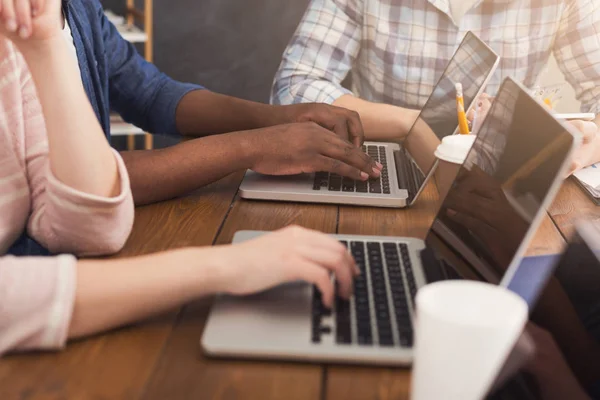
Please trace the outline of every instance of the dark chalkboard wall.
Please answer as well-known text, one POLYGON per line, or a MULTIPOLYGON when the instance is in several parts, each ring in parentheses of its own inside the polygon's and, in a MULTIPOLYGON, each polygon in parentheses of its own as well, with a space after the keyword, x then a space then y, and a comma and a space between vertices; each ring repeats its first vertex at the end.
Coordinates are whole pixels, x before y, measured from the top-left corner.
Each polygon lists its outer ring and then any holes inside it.
MULTIPOLYGON (((262 102, 268 101, 273 77, 278 66, 283 52, 306 8, 309 0, 154 0, 155 62, 159 68, 175 79, 202 84, 213 91, 262 102)), ((125 0, 104 0, 102 5, 117 12, 123 9, 125 0)))

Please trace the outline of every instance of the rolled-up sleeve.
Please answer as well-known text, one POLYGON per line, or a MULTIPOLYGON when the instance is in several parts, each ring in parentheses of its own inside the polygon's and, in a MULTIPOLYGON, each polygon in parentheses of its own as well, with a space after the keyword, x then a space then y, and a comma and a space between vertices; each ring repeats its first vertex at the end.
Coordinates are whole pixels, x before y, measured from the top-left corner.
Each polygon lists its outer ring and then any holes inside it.
POLYGON ((99 13, 101 20, 103 36, 108 59, 109 93, 111 107, 122 116, 124 120, 137 126, 150 133, 175 135, 180 133, 177 128, 176 121, 176 110, 182 98, 191 91, 205 89, 199 85, 178 82, 161 73, 156 66, 143 59, 132 44, 126 41, 120 34, 116 28, 106 17, 102 11, 102 6, 98 3, 99 13))
POLYGON ((0 355, 6 352, 36 349, 61 349, 67 341, 69 327, 73 312, 76 289, 76 259, 68 254, 56 257, 26 257, 18 258, 10 256, 0 257, 0 355))
MULTIPOLYGON (((67 252, 83 256, 114 254, 123 247, 132 229, 134 214, 134 204, 127 171, 123 161, 119 154, 112 150, 117 162, 120 181, 120 193, 115 197, 101 197, 78 191, 60 182, 52 173, 47 157, 43 157, 36 166, 34 161, 29 162, 35 170, 40 169, 32 191, 33 205, 33 212, 28 225, 31 235, 42 243, 53 253, 67 252)), ((36 159, 36 153, 31 153, 27 155, 36 159)))
POLYGON ((600 3, 596 0, 572 0, 567 3, 556 37, 554 53, 560 68, 568 81, 574 88, 578 99, 582 104, 582 111, 600 113, 600 3))
POLYGON ((272 104, 287 104, 311 102, 326 103, 330 104, 343 95, 353 93, 340 85, 353 65, 360 50, 362 17, 362 0, 312 0, 301 22, 285 52, 280 66, 274 80, 271 98, 272 104))

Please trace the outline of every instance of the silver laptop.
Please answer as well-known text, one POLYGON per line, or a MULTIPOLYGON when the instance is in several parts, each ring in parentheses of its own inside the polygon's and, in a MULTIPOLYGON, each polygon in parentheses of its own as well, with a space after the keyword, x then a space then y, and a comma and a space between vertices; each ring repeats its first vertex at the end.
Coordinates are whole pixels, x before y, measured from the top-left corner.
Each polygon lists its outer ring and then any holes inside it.
MULTIPOLYGON (((346 246, 363 272, 355 281, 353 297, 348 301, 337 297, 332 311, 323 307, 318 290, 305 283, 293 283, 256 295, 244 297, 219 296, 213 306, 200 344, 208 355, 226 357, 292 359, 296 360, 395 365, 406 365, 412 362, 414 299, 418 288, 435 281, 464 277, 473 278, 464 272, 497 284, 506 270, 509 276, 519 261, 565 174, 571 152, 577 141, 572 128, 556 120, 544 106, 532 98, 523 87, 508 78, 503 84, 498 95, 464 164, 461 168, 425 240, 401 237, 335 235, 346 246), (492 209, 497 218, 488 215, 492 209)), ((237 232, 233 242, 248 240, 262 234, 258 232, 237 232)))
POLYGON ((443 137, 456 133, 458 126, 455 83, 463 83, 465 106, 469 110, 477 97, 482 93, 498 64, 499 56, 474 34, 469 32, 462 41, 435 87, 432 93, 404 141, 399 139, 397 143, 381 143, 367 142, 363 147, 364 151, 384 166, 381 177, 364 182, 325 172, 282 177, 262 175, 248 170, 240 188, 241 198, 250 199, 309 202, 388 207, 404 207, 415 202, 435 168, 436 162, 434 152, 443 137))

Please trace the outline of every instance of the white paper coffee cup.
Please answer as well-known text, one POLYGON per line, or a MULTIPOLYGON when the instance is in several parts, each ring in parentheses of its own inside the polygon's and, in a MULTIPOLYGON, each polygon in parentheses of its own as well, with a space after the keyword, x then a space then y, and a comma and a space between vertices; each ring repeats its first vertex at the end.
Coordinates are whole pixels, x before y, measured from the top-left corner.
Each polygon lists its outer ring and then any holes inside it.
POLYGON ((438 191, 440 196, 440 200, 444 199, 448 192, 471 148, 475 140, 476 135, 452 135, 444 138, 436 150, 435 155, 439 161, 435 174, 438 191))
POLYGON ((528 306, 522 298, 505 288, 485 283, 465 280, 466 281, 447 281, 431 284, 423 288, 418 292, 416 300, 416 322, 414 362, 412 377, 411 400, 443 399, 448 400, 479 400, 484 398, 491 387, 523 330, 528 318, 528 306))

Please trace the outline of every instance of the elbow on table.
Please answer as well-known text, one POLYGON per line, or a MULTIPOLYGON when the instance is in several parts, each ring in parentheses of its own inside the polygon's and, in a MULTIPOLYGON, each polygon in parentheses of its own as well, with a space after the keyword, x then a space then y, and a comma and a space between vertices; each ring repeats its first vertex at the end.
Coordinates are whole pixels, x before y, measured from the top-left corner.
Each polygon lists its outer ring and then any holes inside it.
POLYGON ((98 236, 98 242, 92 250, 93 255, 111 255, 120 252, 124 247, 132 231, 134 220, 134 212, 130 213, 127 213, 120 216, 118 224, 113 224, 114 229, 107 229, 100 232, 98 236))
POLYGON ((113 255, 120 252, 124 247, 129 237, 130 230, 124 231, 113 232, 112 235, 101 238, 99 242, 88 249, 85 253, 85 255, 92 256, 106 256, 113 255))
POLYGON ((78 256, 106 256, 115 254, 121 251, 125 245, 130 235, 133 225, 133 212, 131 213, 120 213, 118 216, 118 223, 113 222, 113 217, 106 220, 97 221, 87 226, 82 226, 77 229, 72 228, 67 231, 63 226, 61 229, 52 229, 51 235, 44 235, 47 239, 48 248, 51 252, 56 254, 63 253, 69 253, 78 256))
POLYGON ((65 238, 58 243, 52 243, 48 245, 49 250, 54 254, 60 254, 64 253, 73 254, 79 257, 89 257, 114 255, 122 250, 126 243, 129 235, 121 231, 116 232, 108 232, 98 235, 92 239, 87 239, 83 240, 79 238, 65 238))

